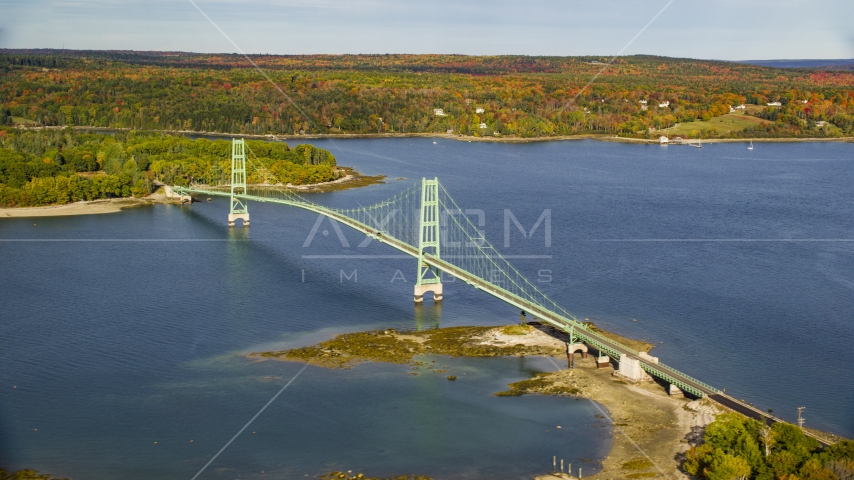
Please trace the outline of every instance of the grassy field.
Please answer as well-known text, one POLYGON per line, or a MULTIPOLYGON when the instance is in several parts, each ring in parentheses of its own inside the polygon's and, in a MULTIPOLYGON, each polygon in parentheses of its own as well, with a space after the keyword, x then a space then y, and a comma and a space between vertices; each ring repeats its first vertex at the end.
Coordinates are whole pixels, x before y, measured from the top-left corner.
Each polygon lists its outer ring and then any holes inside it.
POLYGON ((36 125, 39 123, 38 122, 28 119, 21 117, 12 116, 12 120, 14 124, 32 125, 36 125))
POLYGON ((709 121, 697 121, 677 124, 679 125, 667 129, 659 130, 660 133, 670 136, 677 135, 694 136, 705 130, 715 130, 719 133, 744 130, 745 128, 761 124, 773 123, 769 121, 741 113, 731 113, 710 119, 709 121))

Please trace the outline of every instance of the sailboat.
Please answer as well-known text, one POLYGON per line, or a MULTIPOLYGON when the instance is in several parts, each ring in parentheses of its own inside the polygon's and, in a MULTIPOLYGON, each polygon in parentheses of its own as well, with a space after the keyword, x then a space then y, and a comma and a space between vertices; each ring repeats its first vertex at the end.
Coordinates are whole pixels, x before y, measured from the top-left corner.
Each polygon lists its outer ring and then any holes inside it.
POLYGON ((748 149, 749 150, 753 150, 754 148, 752 141, 751 139, 748 149))

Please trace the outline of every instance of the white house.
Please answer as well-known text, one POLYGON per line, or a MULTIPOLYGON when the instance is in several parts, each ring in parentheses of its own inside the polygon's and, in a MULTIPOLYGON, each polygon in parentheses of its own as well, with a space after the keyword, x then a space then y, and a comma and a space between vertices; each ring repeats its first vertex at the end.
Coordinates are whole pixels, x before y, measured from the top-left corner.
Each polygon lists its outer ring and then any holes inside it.
POLYGON ((648 103, 647 100, 640 100, 639 103, 645 105, 648 103))
POLYGON ((743 104, 741 104, 737 106, 734 108, 737 110, 742 110, 746 109, 746 106, 743 104))
POLYGON ((669 101, 665 101, 658 104, 659 108, 662 108, 669 107, 670 103, 669 101))
POLYGON ((820 128, 825 126, 829 124, 828 123, 827 121, 816 121, 816 127, 820 128))
POLYGON ((781 102, 770 102, 766 104, 768 105, 766 106, 773 107, 777 107, 782 106, 781 102))
POLYGON ((667 136, 660 136, 659 141, 660 144, 664 144, 665 145, 669 143, 669 140, 667 136))
POLYGON ((437 116, 446 116, 442 108, 435 108, 434 111, 434 115, 437 116))
POLYGON ((482 129, 486 129, 488 128, 487 124, 483 123, 480 123, 479 128, 482 129))
POLYGON ((481 107, 477 107, 475 110, 475 113, 480 114, 485 112, 485 109, 481 107))
POLYGON ((808 100, 802 100, 801 103, 803 104, 807 104, 808 102, 808 100))

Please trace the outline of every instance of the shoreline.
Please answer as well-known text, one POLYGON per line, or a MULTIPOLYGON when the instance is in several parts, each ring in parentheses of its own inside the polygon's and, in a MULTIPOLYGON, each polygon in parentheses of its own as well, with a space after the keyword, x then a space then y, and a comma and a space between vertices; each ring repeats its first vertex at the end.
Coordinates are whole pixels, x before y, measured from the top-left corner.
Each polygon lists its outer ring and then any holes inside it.
MULTIPOLYGON (((446 355, 464 357, 484 357, 537 355, 552 359, 558 370, 537 374, 533 378, 510 384, 508 391, 493 393, 502 397, 532 394, 561 396, 592 401, 600 413, 595 417, 609 419, 613 430, 613 441, 609 451, 599 465, 603 468, 597 473, 583 477, 602 480, 638 474, 637 478, 657 476, 660 472, 669 477, 688 478, 680 471, 681 455, 702 440, 703 429, 723 410, 707 399, 693 400, 671 397, 660 383, 653 382, 630 384, 614 375, 613 365, 598 369, 593 353, 585 358, 576 353, 574 369, 566 368, 565 346, 566 335, 542 325, 515 327, 451 327, 419 332, 398 332, 393 330, 347 333, 317 344, 283 351, 249 353, 249 359, 292 361, 311 364, 319 367, 346 369, 365 362, 378 362, 404 364, 418 362, 417 355, 446 355)), ((567 479, 572 477, 543 471, 536 476, 537 480, 567 479)), ((451 374, 447 380, 457 379, 451 374)))
POLYGON ((24 218, 90 215, 117 213, 124 209, 157 204, 167 204, 180 205, 180 198, 169 198, 164 197, 146 197, 138 198, 132 197, 94 200, 77 202, 60 205, 52 205, 33 207, 8 207, 0 208, 0 218, 24 218))
MULTIPOLYGON (((139 198, 131 197, 104 199, 77 202, 60 205, 49 205, 33 207, 0 207, 0 218, 25 218, 91 215, 117 213, 124 209, 157 204, 181 205, 183 203, 180 197, 162 193, 158 190, 148 196, 139 198)), ((385 182, 385 175, 371 176, 362 175, 350 167, 338 167, 347 174, 336 180, 316 184, 298 185, 287 185, 287 189, 301 193, 322 193, 362 187, 385 182)))
MULTIPOLYGON (((595 140, 609 142, 660 145, 658 139, 641 139, 605 134, 584 134, 527 138, 511 136, 485 137, 466 136, 457 134, 437 133, 395 133, 360 134, 350 133, 328 134, 300 134, 294 135, 272 134, 246 134, 185 130, 137 130, 129 128, 118 128, 87 126, 54 126, 30 127, 16 124, 16 128, 24 130, 61 130, 67 128, 108 132, 120 132, 141 131, 171 134, 205 136, 229 138, 245 138, 274 141, 323 139, 336 140, 386 138, 439 138, 467 142, 508 143, 525 143, 578 140, 595 140)), ((854 137, 788 137, 770 138, 766 137, 750 138, 740 138, 685 139, 687 141, 700 141, 704 143, 744 143, 748 142, 763 143, 788 143, 833 142, 854 143, 854 137)), ((673 143, 669 145, 680 145, 673 143)))

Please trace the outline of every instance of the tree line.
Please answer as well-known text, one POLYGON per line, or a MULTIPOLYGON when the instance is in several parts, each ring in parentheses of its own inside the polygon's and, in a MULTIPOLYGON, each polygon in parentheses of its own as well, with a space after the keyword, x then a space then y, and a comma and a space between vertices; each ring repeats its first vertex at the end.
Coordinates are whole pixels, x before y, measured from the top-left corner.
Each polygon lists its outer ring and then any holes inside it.
POLYGON ((720 414, 706 429, 703 443, 690 449, 683 464, 683 470, 690 475, 709 480, 850 480, 854 479, 854 440, 843 440, 836 444, 823 448, 817 440, 806 436, 800 428, 786 423, 776 423, 770 426, 736 413, 720 414))

